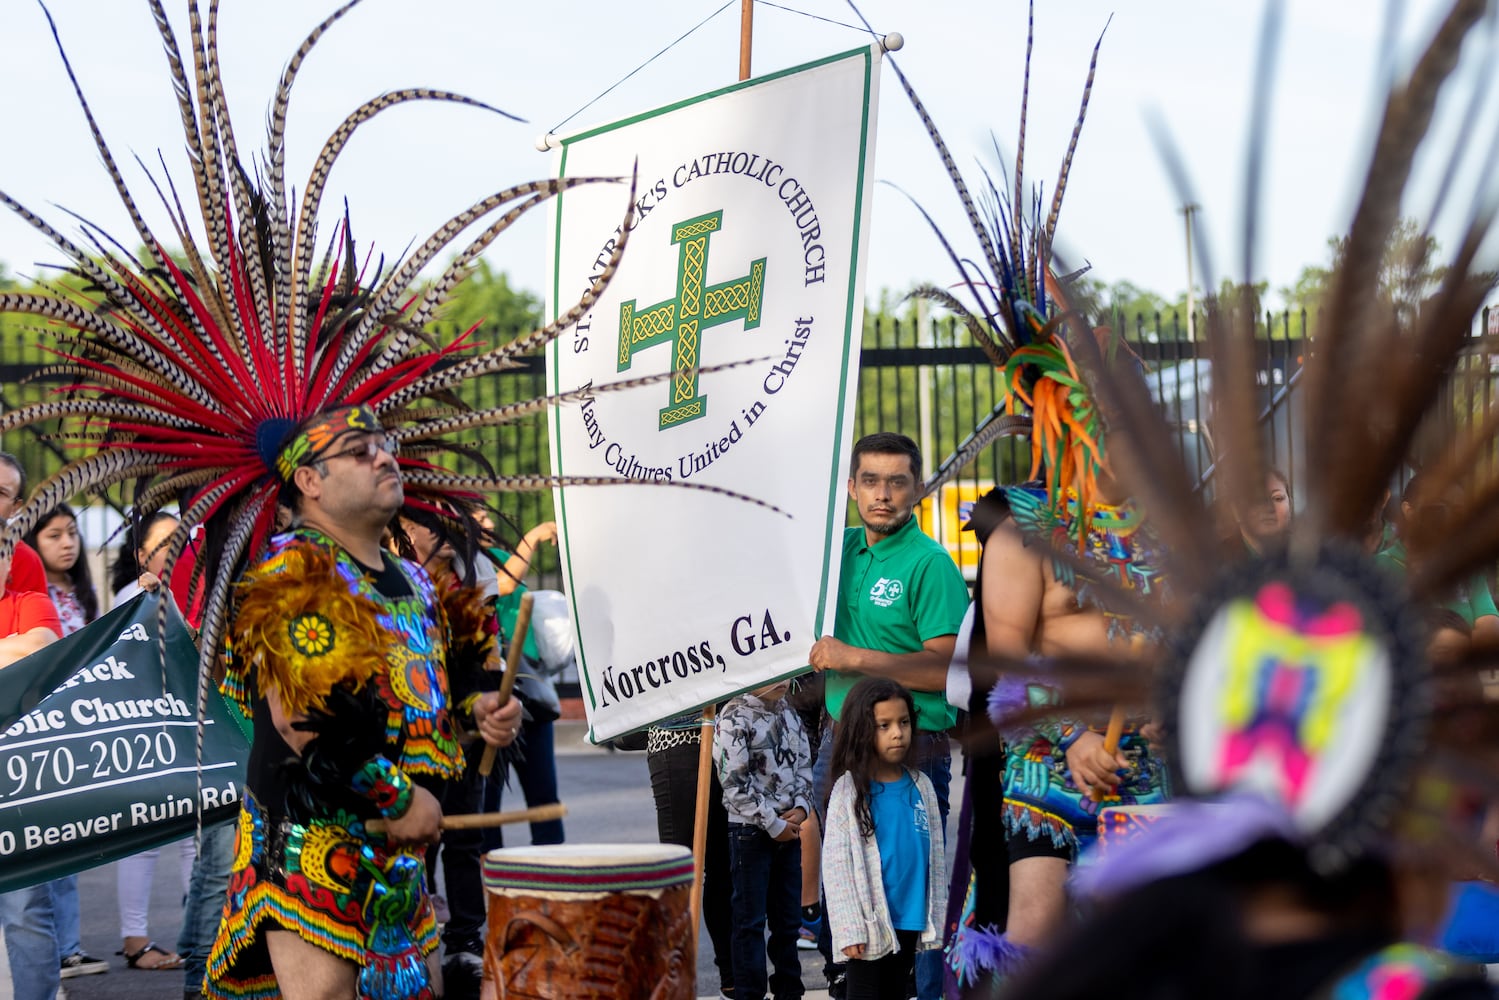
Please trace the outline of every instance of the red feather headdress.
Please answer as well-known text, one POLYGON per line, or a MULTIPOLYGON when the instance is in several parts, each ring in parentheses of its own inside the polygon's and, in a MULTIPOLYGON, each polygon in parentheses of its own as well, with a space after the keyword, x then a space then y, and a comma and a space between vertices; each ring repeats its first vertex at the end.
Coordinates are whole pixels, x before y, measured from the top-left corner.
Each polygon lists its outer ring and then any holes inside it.
POLYGON ((505 115, 483 102, 447 91, 413 88, 390 91, 358 107, 337 127, 319 153, 296 206, 287 197, 284 138, 290 94, 300 68, 321 37, 359 2, 348 2, 312 29, 283 69, 270 107, 265 149, 250 163, 241 154, 220 78, 216 3, 204 13, 190 0, 186 58, 160 0, 147 0, 168 57, 201 224, 189 216, 174 184, 155 185, 174 229, 170 244, 150 231, 64 54, 63 58, 101 158, 145 248, 144 264, 86 222, 82 247, 1 190, 0 202, 53 242, 91 289, 85 296, 0 292, 0 311, 45 320, 59 361, 50 371, 72 377, 67 397, 11 411, 0 418, 0 431, 60 419, 78 457, 35 489, 30 503, 11 521, 3 545, 9 547, 43 513, 67 498, 132 481, 138 515, 175 501, 182 521, 169 549, 168 573, 196 526, 206 527, 207 549, 197 561, 191 596, 203 605, 203 668, 210 666, 220 644, 233 579, 263 548, 274 526, 282 480, 276 457, 311 420, 334 409, 362 405, 399 442, 409 505, 447 510, 482 491, 541 490, 564 481, 544 476, 461 476, 434 463, 438 455, 460 449, 448 436, 539 412, 566 395, 475 412, 454 405, 452 391, 471 379, 517 365, 517 358, 542 348, 584 314, 611 278, 626 240, 582 300, 545 327, 497 346, 479 348, 464 334, 441 343, 424 331, 481 252, 525 212, 586 179, 550 180, 508 187, 464 208, 393 265, 369 267, 357 257, 346 214, 339 218, 320 261, 314 262, 322 196, 333 165, 357 129, 386 110, 410 102, 447 102, 505 115), (422 270, 455 246, 459 251, 433 282, 417 284, 422 270))

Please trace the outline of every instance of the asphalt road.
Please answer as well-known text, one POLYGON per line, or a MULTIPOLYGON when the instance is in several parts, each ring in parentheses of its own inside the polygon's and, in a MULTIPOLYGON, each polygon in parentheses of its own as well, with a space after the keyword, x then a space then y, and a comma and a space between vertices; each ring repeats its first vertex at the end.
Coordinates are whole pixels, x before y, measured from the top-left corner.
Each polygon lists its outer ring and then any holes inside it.
MULTIPOLYGON (((567 841, 577 843, 653 843, 657 842, 654 808, 644 753, 610 753, 582 745, 577 724, 559 724, 558 747, 559 789, 570 812, 565 822, 567 841)), ((120 945, 115 872, 111 865, 81 875, 82 939, 86 952, 111 962, 110 972, 63 981, 71 1000, 176 1000, 183 994, 183 973, 129 971, 122 957, 115 955, 120 945)), ((176 940, 180 918, 180 879, 165 853, 158 867, 150 914, 150 932, 163 946, 170 947, 176 940)), ((718 981, 707 934, 702 932, 698 966, 698 994, 716 997, 718 981)), ((809 991, 825 989, 820 955, 803 951, 803 982, 809 991)), ((528 842, 525 826, 506 829, 508 845, 528 842)), ((507 793, 507 806, 518 800, 519 790, 507 793)), ((0 997, 8 997, 8 981, 0 986, 0 997)))

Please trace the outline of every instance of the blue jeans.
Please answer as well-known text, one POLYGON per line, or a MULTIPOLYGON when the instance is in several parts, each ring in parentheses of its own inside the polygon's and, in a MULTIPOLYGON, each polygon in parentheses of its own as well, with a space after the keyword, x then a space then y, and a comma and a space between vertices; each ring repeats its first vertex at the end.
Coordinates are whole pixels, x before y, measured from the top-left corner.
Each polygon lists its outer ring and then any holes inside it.
MULTIPOLYGON (((486 899, 482 879, 483 830, 449 829, 442 833, 440 847, 443 880, 441 892, 446 898, 450 916, 441 930, 445 956, 449 958, 458 953, 483 955, 484 943, 486 899)), ((478 773, 484 750, 483 744, 477 742, 465 749, 466 771, 459 779, 443 782, 434 788, 445 815, 483 812, 483 795, 492 782, 478 773)), ((438 848, 430 848, 427 854, 429 890, 439 892, 431 877, 438 865, 438 848)))
POLYGON ((799 839, 777 842, 756 825, 729 824, 729 845, 733 924, 732 949, 736 1000, 762 1000, 766 995, 767 982, 766 967, 767 954, 774 968, 768 982, 775 1000, 793 1000, 804 995, 797 942, 800 930, 801 852, 799 839), (765 937, 767 925, 769 929, 769 947, 765 937))
POLYGON ((184 992, 192 993, 202 989, 206 973, 206 962, 219 930, 228 891, 229 877, 236 849, 238 820, 204 829, 190 878, 176 951, 184 960, 184 992))
MULTIPOLYGON (((946 734, 919 731, 915 747, 914 766, 931 780, 938 804, 944 844, 946 844, 946 831, 950 800, 951 768, 950 742, 946 734)), ((916 952, 914 967, 918 1000, 943 1000, 944 955, 943 949, 916 952)), ((939 915, 938 934, 944 933, 939 915)), ((945 911, 945 900, 939 910, 939 914, 945 911)))
POLYGON ((54 899, 51 882, 38 885, 0 895, 0 924, 3 928, 15 1000, 55 1000, 60 986, 60 968, 55 919, 54 899))
POLYGON ((49 883, 52 894, 55 928, 59 949, 59 959, 82 952, 81 940, 80 907, 77 874, 57 879, 49 883))

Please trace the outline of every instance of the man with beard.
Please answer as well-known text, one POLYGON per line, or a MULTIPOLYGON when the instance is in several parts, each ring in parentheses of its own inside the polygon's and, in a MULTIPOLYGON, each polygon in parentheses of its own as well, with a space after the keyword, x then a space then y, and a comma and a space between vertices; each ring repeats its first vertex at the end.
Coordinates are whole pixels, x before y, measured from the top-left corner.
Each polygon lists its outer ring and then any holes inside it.
MULTIPOLYGON (((944 695, 948 666, 969 600, 968 586, 947 550, 923 532, 911 514, 922 496, 921 457, 917 444, 904 435, 881 431, 861 438, 853 448, 848 489, 863 525, 846 528, 834 636, 822 636, 812 647, 808 660, 816 670, 826 672, 825 705, 836 726, 846 694, 863 675, 893 679, 912 691, 917 713, 912 762, 933 781, 944 829, 949 809, 951 758, 947 732, 957 720, 944 695)), ((919 1000, 941 997, 941 959, 938 951, 918 955, 916 974, 919 1000)), ((813 791, 821 808, 828 798, 833 727, 824 727, 813 791)))

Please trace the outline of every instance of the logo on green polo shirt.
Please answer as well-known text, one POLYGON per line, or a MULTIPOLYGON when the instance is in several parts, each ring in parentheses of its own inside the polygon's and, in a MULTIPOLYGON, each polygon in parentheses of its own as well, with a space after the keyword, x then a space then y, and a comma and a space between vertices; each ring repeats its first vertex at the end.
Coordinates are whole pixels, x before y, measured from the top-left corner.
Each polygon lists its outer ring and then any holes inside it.
POLYGON ((904 592, 904 584, 900 580, 881 577, 871 588, 869 594, 870 601, 880 607, 890 607, 902 597, 904 592))

